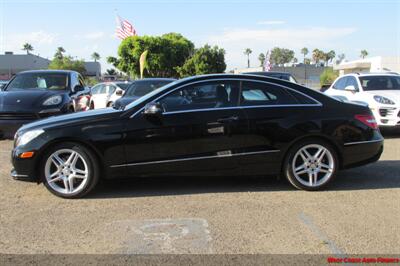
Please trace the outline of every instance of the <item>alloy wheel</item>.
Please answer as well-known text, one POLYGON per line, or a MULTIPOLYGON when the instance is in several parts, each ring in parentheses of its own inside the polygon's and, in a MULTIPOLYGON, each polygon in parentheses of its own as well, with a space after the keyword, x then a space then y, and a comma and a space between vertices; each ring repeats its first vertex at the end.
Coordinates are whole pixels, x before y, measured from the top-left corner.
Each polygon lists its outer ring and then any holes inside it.
POLYGON ((71 149, 60 149, 51 154, 48 158, 45 165, 45 177, 48 184, 52 189, 61 194, 67 195, 79 193, 83 190, 85 186, 88 181, 89 173, 89 169, 88 164, 80 153, 75 150, 71 149))
POLYGON ((335 165, 335 161, 332 154, 328 149, 323 146, 319 144, 310 144, 303 147, 297 151, 293 158, 292 165, 292 171, 294 176, 298 182, 307 187, 317 187, 322 185, 330 179, 334 172, 335 165))

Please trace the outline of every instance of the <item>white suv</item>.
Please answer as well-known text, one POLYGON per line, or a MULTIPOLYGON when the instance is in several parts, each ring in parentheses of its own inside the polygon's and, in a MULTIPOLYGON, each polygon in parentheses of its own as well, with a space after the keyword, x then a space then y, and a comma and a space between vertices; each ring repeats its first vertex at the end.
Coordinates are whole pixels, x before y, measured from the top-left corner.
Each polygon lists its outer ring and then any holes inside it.
POLYGON ((110 107, 124 94, 125 90, 129 87, 131 83, 126 81, 124 82, 114 82, 100 83, 91 88, 91 98, 90 109, 96 109, 110 107))
POLYGON ((341 76, 335 80, 335 81, 325 93, 338 99, 368 104, 376 119, 379 126, 386 126, 391 127, 396 126, 400 126, 400 75, 396 74, 384 73, 376 74, 371 73, 367 74, 349 74, 341 76))

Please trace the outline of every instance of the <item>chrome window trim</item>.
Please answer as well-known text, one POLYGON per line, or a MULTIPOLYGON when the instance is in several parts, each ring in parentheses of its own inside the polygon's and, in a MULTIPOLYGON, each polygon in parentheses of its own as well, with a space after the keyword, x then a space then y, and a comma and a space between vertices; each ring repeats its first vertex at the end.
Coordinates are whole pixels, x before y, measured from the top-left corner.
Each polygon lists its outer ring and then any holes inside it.
POLYGON ((280 152, 280 150, 266 150, 264 151, 246 152, 242 153, 230 154, 212 155, 208 156, 203 156, 190 158, 174 159, 165 160, 151 161, 144 162, 132 163, 116 165, 111 165, 110 167, 112 168, 130 166, 135 166, 153 164, 167 163, 174 162, 186 161, 197 160, 207 159, 218 158, 222 158, 239 156, 250 155, 268 153, 273 153, 280 152))
MULTIPOLYGON (((150 102, 156 102, 161 98, 175 91, 184 87, 200 83, 203 83, 219 81, 239 81, 256 82, 268 84, 277 86, 290 91, 301 94, 315 102, 315 104, 298 104, 276 105, 265 105, 243 106, 226 107, 216 108, 195 109, 178 111, 164 112, 164 114, 170 114, 178 112, 195 112, 205 110, 209 111, 212 110, 219 110, 239 108, 250 108, 273 107, 303 107, 308 106, 319 107, 324 105, 317 100, 308 95, 301 92, 285 86, 283 85, 265 81, 249 79, 237 78, 218 78, 220 79, 203 80, 191 82, 180 86, 170 91, 164 93, 150 102)), ((134 117, 144 109, 148 101, 145 105, 131 115, 130 118, 134 117)))
POLYGON ((361 144, 374 143, 384 141, 384 139, 383 138, 376 140, 364 141, 352 142, 344 143, 345 146, 354 145, 361 144))

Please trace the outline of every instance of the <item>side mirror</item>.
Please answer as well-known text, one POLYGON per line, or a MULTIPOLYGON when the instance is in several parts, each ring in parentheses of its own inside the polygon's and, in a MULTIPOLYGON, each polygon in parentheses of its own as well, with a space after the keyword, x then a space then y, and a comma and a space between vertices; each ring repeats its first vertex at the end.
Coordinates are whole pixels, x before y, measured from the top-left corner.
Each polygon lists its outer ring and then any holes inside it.
POLYGON ((356 92, 357 92, 356 88, 352 85, 349 85, 345 87, 345 91, 356 92))
POLYGON ((85 88, 84 87, 80 85, 76 85, 73 89, 74 94, 76 92, 83 91, 85 88))
POLYGON ((159 117, 161 116, 163 112, 163 108, 162 108, 161 104, 157 103, 149 103, 145 106, 144 111, 144 115, 149 116, 155 116, 159 117))
POLYGON ((116 94, 118 96, 122 96, 124 93, 124 91, 119 89, 117 89, 116 94))

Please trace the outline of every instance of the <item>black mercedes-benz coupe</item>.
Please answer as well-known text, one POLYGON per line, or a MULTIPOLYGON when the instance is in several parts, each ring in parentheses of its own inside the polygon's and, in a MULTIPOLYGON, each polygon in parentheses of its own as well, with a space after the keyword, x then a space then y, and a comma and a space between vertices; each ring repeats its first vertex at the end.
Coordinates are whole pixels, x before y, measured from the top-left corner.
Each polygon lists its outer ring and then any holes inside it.
POLYGON ((36 70, 34 71, 27 71, 21 72, 14 76, 6 86, 0 93, 0 138, 12 138, 17 129, 23 125, 38 119, 55 115, 84 110, 88 109, 90 100, 90 90, 86 87, 82 76, 78 73, 74 71, 60 70, 36 70))
POLYGON ((253 75, 239 75, 219 74, 193 77, 172 82, 138 99, 120 110, 109 108, 48 118, 24 126, 17 132, 12 157, 13 169, 11 175, 17 179, 27 179, 42 182, 55 195, 67 198, 82 197, 94 188, 100 178, 168 176, 214 176, 283 175, 296 188, 307 190, 320 190, 332 181, 340 169, 366 164, 378 160, 383 150, 383 140, 371 111, 365 106, 342 102, 313 90, 287 81, 253 75))

